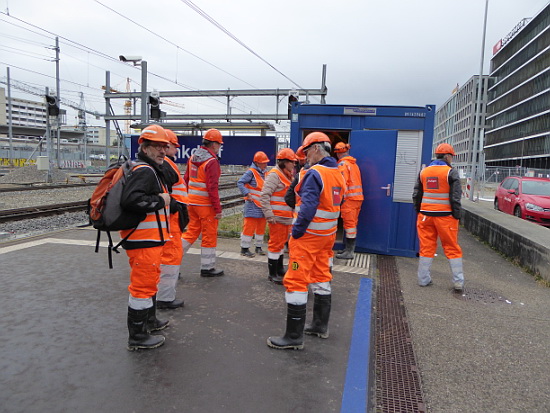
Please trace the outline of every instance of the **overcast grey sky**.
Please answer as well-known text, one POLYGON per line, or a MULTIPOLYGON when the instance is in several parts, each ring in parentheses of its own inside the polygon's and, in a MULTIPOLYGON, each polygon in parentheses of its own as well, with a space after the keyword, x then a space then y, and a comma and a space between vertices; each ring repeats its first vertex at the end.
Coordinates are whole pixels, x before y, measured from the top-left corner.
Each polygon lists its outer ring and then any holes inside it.
MULTIPOLYGON (((111 71, 111 85, 123 91, 126 87, 126 78, 131 77, 131 90, 140 88, 140 70, 117 61, 120 54, 141 55, 150 67, 149 90, 227 89, 321 87, 322 64, 327 64, 328 104, 412 105, 442 104, 450 97, 452 89, 479 72, 485 0, 339 0, 279 0, 275 2, 252 0, 156 0, 60 0, 49 2, 38 0, 0 0, 0 79, 5 80, 7 66, 11 67, 11 78, 41 87, 55 88, 55 70, 53 46, 55 35, 60 36, 62 96, 78 102, 78 92, 84 92, 88 109, 104 112, 101 87, 105 82, 105 70, 111 71), (193 5, 198 7, 261 58, 256 56, 194 10, 193 5)), ((548 4, 548 0, 489 0, 484 70, 487 75, 493 45, 508 34, 522 18, 533 17, 548 4)), ((225 113, 225 99, 171 99, 186 107, 167 106, 162 109, 172 113, 225 113)), ((275 98, 248 98, 232 100, 233 111, 274 113, 275 98)), ((36 99, 13 90, 14 96, 36 99)), ((279 107, 285 111, 286 100, 279 107)), ((115 110, 122 113, 120 104, 115 110)))

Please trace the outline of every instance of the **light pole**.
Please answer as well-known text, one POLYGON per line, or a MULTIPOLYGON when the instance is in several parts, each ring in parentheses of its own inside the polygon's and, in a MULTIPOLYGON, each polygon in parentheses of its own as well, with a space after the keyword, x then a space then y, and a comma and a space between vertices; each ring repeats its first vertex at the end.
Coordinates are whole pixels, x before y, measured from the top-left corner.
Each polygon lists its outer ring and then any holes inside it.
POLYGON ((472 174, 472 184, 470 188, 469 198, 471 201, 475 201, 473 195, 481 160, 480 152, 478 146, 479 146, 481 127, 482 113, 481 104, 482 106, 483 78, 484 55, 485 45, 486 31, 488 11, 488 4, 489 0, 486 0, 485 7, 482 41, 480 65, 476 102, 476 107, 474 117, 474 138, 472 152, 472 164, 471 168, 472 174))

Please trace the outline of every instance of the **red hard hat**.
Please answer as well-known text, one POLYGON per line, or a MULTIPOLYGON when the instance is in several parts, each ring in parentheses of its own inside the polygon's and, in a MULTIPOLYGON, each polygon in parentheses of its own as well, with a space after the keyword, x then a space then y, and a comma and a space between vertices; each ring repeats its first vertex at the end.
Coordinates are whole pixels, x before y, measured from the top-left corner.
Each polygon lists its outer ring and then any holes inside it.
POLYGON ((334 153, 343 153, 349 151, 349 149, 352 147, 348 144, 343 142, 339 142, 335 145, 334 149, 334 153))
POLYGON ((289 148, 283 148, 277 153, 276 158, 278 160, 283 160, 297 161, 296 155, 295 154, 293 150, 289 148))
POLYGON ((205 134, 203 138, 210 141, 217 142, 221 144, 223 144, 223 140, 222 135, 219 130, 215 129, 209 129, 205 134))
POLYGON ((303 150, 303 146, 301 146, 297 149, 296 154, 296 156, 298 160, 305 160, 306 158, 305 154, 303 150))
POLYGON ((453 146, 447 143, 443 143, 438 145, 435 151, 436 154, 450 154, 454 156, 455 156, 455 152, 453 146))
POLYGON ((169 129, 165 129, 166 134, 170 143, 171 144, 176 147, 180 147, 176 134, 171 130, 169 129))
POLYGON ((321 132, 310 132, 305 138, 303 142, 303 149, 305 149, 315 143, 327 142, 330 143, 330 139, 329 138, 325 133, 321 132))
POLYGON ((138 140, 138 144, 142 144, 144 140, 166 143, 166 144, 170 143, 169 139, 164 128, 159 125, 150 125, 142 130, 142 132, 138 140))
POLYGON ((268 163, 269 161, 269 159, 266 154, 262 151, 257 151, 254 156, 253 161, 257 163, 268 163))

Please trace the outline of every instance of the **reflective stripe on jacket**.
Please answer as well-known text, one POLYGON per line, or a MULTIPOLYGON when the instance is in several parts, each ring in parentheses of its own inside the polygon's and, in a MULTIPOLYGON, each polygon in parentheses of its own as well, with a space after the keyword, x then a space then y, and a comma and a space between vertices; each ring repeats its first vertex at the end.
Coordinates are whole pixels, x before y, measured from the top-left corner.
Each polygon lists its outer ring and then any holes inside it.
POLYGON ((254 176, 255 181, 257 186, 253 187, 249 182, 244 185, 249 191, 248 195, 248 199, 252 201, 256 206, 261 207, 260 201, 260 197, 261 193, 264 183, 264 179, 256 169, 250 167, 249 171, 251 171, 254 176))
POLYGON ((451 167, 447 165, 432 165, 427 167, 420 172, 420 178, 423 190, 423 194, 420 207, 420 211, 435 212, 452 212, 450 200, 450 187, 448 178, 451 167))
POLYGON ((285 187, 279 191, 273 192, 270 197, 270 204, 272 211, 274 215, 286 218, 292 218, 293 215, 292 208, 287 205, 284 198, 287 191, 291 183, 289 179, 285 175, 277 166, 270 171, 269 170, 268 175, 272 173, 277 174, 280 181, 285 187))
POLYGON ((178 176, 178 180, 172 187, 172 191, 171 195, 173 199, 174 199, 178 202, 188 204, 188 196, 187 187, 175 162, 165 156, 165 160, 174 170, 178 176))
MULTIPOLYGON (((120 236, 123 238, 130 234, 126 242, 154 242, 163 243, 169 236, 167 221, 168 206, 166 206, 157 211, 152 211, 147 213, 144 220, 139 223, 135 230, 130 229, 120 231, 120 236)), ((155 171, 151 166, 144 164, 139 164, 132 169, 134 171, 140 168, 150 168, 153 172, 163 193, 167 193, 166 187, 161 183, 155 171)))
POLYGON ((188 201, 189 205, 206 206, 212 206, 212 205, 207 188, 205 169, 208 164, 216 159, 212 157, 198 166, 191 161, 189 162, 188 167, 190 169, 189 173, 188 196, 188 201))
POLYGON ((361 175, 359 168, 356 163, 356 159, 350 156, 346 156, 341 158, 338 164, 338 168, 344 177, 347 187, 346 191, 344 195, 344 199, 349 200, 364 200, 361 175))
MULTIPOLYGON (((305 173, 318 173, 322 182, 322 188, 319 197, 319 202, 313 218, 307 227, 306 232, 314 235, 327 236, 334 234, 337 230, 338 219, 340 215, 340 207, 342 200, 342 196, 345 189, 345 182, 341 173, 337 168, 319 164, 315 164, 305 173)), ((302 188, 303 179, 302 178, 296 187, 296 192, 299 193, 302 188)), ((299 215, 301 203, 301 197, 297 204, 297 210, 299 215)))

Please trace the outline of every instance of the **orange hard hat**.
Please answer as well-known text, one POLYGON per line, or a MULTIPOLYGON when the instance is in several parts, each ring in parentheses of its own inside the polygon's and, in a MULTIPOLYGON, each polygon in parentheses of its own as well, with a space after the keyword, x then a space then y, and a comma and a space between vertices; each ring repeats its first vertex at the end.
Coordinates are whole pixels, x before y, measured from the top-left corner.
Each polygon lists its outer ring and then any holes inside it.
POLYGON ((339 142, 335 145, 334 149, 334 153, 343 153, 349 151, 349 149, 352 147, 348 144, 343 142, 339 142))
POLYGON ((297 161, 296 155, 295 154, 293 150, 289 148, 283 148, 277 153, 276 158, 278 160, 284 160, 297 161))
POLYGON ((325 133, 321 132, 310 132, 305 138, 302 145, 304 150, 308 148, 310 146, 315 143, 327 142, 330 143, 330 139, 329 138, 325 133))
POLYGON ((298 160, 305 160, 306 158, 305 154, 303 150, 303 146, 301 146, 297 149, 296 154, 296 156, 298 160))
POLYGON ((151 125, 143 129, 140 136, 138 140, 138 144, 142 144, 144 140, 166 143, 166 144, 170 143, 169 139, 166 133, 165 129, 160 126, 155 124, 156 125, 151 125))
POLYGON ((209 129, 205 134, 203 138, 210 141, 217 142, 221 144, 223 144, 223 140, 222 135, 219 130, 215 129, 209 129))
POLYGON ((176 134, 171 130, 169 129, 165 129, 166 134, 170 143, 171 144, 176 147, 180 147, 176 134))
POLYGON ((269 159, 266 154, 262 151, 257 151, 254 156, 253 161, 257 163, 268 163, 269 161, 269 159))
POLYGON ((435 151, 436 154, 450 154, 454 156, 455 156, 455 152, 453 146, 447 143, 443 143, 438 145, 435 151))

